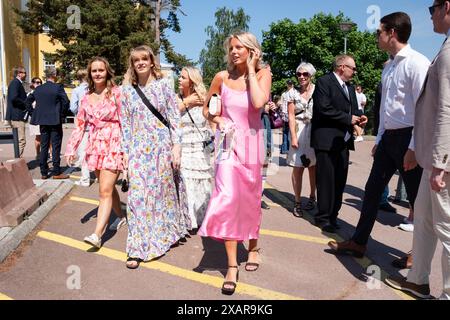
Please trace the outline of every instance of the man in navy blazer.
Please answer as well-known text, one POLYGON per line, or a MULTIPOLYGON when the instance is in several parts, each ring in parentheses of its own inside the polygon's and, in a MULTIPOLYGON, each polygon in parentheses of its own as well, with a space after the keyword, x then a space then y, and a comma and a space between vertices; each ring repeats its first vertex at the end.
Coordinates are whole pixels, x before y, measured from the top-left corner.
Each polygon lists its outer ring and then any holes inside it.
POLYGON ((25 101, 27 97, 26 92, 23 86, 23 81, 25 81, 26 75, 26 70, 22 67, 15 67, 13 70, 14 79, 10 83, 8 87, 7 98, 7 107, 5 119, 10 122, 11 127, 18 129, 19 145, 19 154, 21 158, 26 144, 25 132, 26 118, 26 113, 25 101))
POLYGON ((354 150, 353 125, 365 126, 367 119, 358 108, 355 88, 348 83, 357 71, 354 59, 348 55, 341 55, 336 57, 333 65, 334 71, 321 77, 317 81, 313 97, 313 113, 311 133, 311 146, 316 152, 316 171, 318 202, 318 212, 315 217, 315 223, 325 232, 335 233, 338 226, 337 217, 342 204, 342 198, 347 179, 349 160, 349 150, 354 150))
POLYGON ((56 83, 56 68, 47 68, 45 71, 46 83, 38 87, 30 94, 26 100, 26 107, 31 116, 31 124, 40 126, 41 140, 40 167, 42 179, 46 179, 49 177, 48 154, 49 143, 52 142, 52 147, 53 179, 68 179, 67 175, 62 174, 60 166, 60 157, 63 134, 62 124, 64 116, 69 111, 70 102, 66 94, 62 85, 56 83), (33 110, 32 104, 36 100, 36 105, 33 110))

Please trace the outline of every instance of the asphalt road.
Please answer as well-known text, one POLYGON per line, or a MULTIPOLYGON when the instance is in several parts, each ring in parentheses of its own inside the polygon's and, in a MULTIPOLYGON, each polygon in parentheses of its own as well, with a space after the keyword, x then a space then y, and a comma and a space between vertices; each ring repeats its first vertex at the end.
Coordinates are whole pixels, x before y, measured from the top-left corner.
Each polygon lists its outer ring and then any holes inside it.
MULTIPOLYGON (((400 300, 413 298, 385 285, 382 281, 386 275, 406 275, 406 270, 399 271, 390 265, 392 259, 402 256, 412 248, 412 234, 399 230, 397 226, 408 213, 406 206, 395 206, 398 210, 397 215, 380 211, 369 243, 366 257, 359 259, 346 256, 336 256, 328 252, 326 243, 331 239, 346 239, 350 237, 358 220, 365 183, 369 174, 372 162, 370 155, 373 141, 357 142, 357 151, 352 153, 350 171, 342 209, 338 218, 342 228, 337 235, 326 234, 312 224, 312 212, 303 218, 297 218, 292 215, 293 200, 290 174, 292 170, 285 165, 285 156, 280 157, 275 153, 263 198, 272 208, 263 211, 260 243, 262 264, 257 272, 246 272, 244 268, 247 243, 239 245, 238 259, 240 264, 239 282, 235 294, 230 297, 222 295, 220 290, 226 270, 226 257, 223 244, 194 235, 173 248, 158 260, 142 264, 136 271, 125 268, 126 227, 116 232, 109 232, 103 237, 104 245, 100 250, 95 250, 81 240, 92 233, 95 225, 98 194, 98 184, 94 183, 89 188, 75 187, 28 237, 15 252, 0 265, 0 299, 29 300, 65 299, 70 300, 99 299, 206 300, 400 300)), ((432 294, 439 297, 442 286, 440 259, 442 249, 439 243, 433 263, 430 283, 432 294)), ((25 156, 31 165, 33 156, 32 142, 29 138, 25 156)), ((0 160, 4 160, 12 151, 12 147, 1 145, 0 160)), ((303 197, 309 194, 308 179, 305 173, 303 197)), ((392 195, 395 191, 396 180, 395 176, 390 184, 392 195)), ((274 139, 277 145, 281 136, 275 132, 274 139)), ((34 167, 32 176, 37 177, 39 172, 34 167)), ((71 179, 75 181, 80 172, 75 172, 71 179)), ((71 130, 65 129, 65 142, 71 130)), ((124 204, 127 197, 120 192, 124 204)))

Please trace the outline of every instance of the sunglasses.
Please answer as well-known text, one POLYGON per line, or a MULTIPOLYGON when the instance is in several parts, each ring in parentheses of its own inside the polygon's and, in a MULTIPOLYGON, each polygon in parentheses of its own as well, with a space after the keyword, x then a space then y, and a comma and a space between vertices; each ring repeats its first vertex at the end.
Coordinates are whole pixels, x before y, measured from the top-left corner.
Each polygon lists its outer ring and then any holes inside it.
POLYGON ((302 76, 306 78, 310 77, 310 74, 307 72, 302 72, 304 73, 300 72, 297 72, 296 75, 297 77, 301 77, 302 76))
POLYGON ((431 16, 432 15, 433 15, 437 7, 439 7, 445 4, 445 1, 444 3, 431 6, 428 8, 431 16))
POLYGON ((350 66, 346 64, 344 64, 342 65, 352 70, 354 70, 352 71, 356 73, 357 72, 357 68, 355 67, 350 66))

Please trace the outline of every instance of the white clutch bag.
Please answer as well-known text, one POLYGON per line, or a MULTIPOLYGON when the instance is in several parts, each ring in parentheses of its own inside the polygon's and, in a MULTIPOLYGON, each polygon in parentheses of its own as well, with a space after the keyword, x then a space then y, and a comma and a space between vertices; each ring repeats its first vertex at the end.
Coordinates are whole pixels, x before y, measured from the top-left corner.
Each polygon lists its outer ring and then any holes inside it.
POLYGON ((209 104, 209 114, 213 116, 220 116, 221 114, 221 98, 219 95, 215 94, 213 94, 210 99, 209 104))

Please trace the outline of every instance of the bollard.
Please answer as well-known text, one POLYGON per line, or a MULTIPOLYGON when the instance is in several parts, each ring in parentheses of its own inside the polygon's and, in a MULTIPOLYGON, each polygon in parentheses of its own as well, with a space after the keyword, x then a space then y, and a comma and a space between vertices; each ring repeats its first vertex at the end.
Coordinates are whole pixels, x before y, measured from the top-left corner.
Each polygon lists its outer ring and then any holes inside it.
POLYGON ((48 197, 46 192, 37 188, 34 184, 26 163, 24 159, 15 159, 0 164, 0 227, 13 227, 18 225, 38 208, 48 197))

